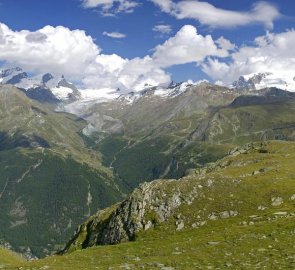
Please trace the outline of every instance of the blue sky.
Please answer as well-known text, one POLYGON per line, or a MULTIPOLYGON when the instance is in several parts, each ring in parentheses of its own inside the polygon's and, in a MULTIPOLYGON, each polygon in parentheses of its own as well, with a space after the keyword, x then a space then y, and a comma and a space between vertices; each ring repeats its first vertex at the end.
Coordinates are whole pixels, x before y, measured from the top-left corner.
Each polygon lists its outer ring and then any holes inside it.
MULTIPOLYGON (((291 30, 295 24, 295 1, 291 0, 262 2, 266 7, 270 6, 279 14, 271 20, 272 26, 268 25, 270 21, 259 21, 247 22, 243 25, 237 25, 233 22, 231 26, 203 21, 197 15, 189 16, 186 10, 181 10, 181 6, 172 8, 167 12, 161 5, 169 2, 175 4, 184 2, 197 3, 205 3, 216 8, 217 14, 227 11, 233 11, 243 14, 250 14, 253 10, 253 6, 257 5, 258 1, 244 0, 228 0, 224 1, 216 0, 199 1, 195 0, 188 1, 164 0, 147 1, 127 0, 114 1, 112 7, 99 4, 104 1, 96 0, 43 0, 0 0, 0 22, 4 24, 14 32, 25 30, 34 32, 48 25, 55 27, 62 26, 71 30, 79 29, 85 31, 87 35, 91 36, 94 43, 101 49, 100 53, 107 55, 116 54, 124 59, 143 58, 154 53, 154 48, 174 36, 183 26, 188 25, 195 27, 198 35, 205 36, 210 35, 214 42, 221 36, 236 45, 236 51, 245 46, 255 47, 255 37, 264 36, 269 32, 275 35, 291 30), (156 25, 165 25, 171 27, 171 31, 164 34, 153 30, 156 25), (117 11, 124 2, 139 4, 130 10, 117 11), (124 38, 111 38, 105 34, 117 32, 127 36, 124 38), (106 16, 106 13, 112 13, 113 16, 106 16)), ((202 79, 217 80, 208 70, 204 73, 204 66, 208 64, 208 59, 219 58, 220 54, 212 53, 200 60, 184 61, 186 63, 172 62, 168 64, 157 64, 156 68, 160 68, 169 74, 173 80, 180 81, 189 79, 196 80, 202 79)), ((10 65, 18 63, 17 59, 0 55, 0 60, 10 65)), ((223 63, 231 61, 231 51, 227 57, 221 56, 223 63)), ((18 62, 28 68, 24 61, 18 62)), ((32 67, 32 70, 39 71, 38 67, 32 67)), ((231 18, 226 18, 226 23, 230 22, 231 18)), ((204 13, 209 12, 204 8, 204 13)), ((268 12, 268 8, 264 9, 268 12)))

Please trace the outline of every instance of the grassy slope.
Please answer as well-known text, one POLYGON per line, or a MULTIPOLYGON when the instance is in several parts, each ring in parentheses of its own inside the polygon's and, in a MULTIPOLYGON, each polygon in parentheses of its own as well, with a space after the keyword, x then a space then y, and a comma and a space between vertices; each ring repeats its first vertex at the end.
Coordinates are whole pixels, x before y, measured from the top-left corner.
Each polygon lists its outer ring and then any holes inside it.
POLYGON ((295 269, 295 249, 294 245, 295 235, 295 180, 294 160, 295 156, 295 143, 287 142, 270 142, 258 150, 251 150, 246 153, 235 156, 230 156, 203 171, 188 176, 179 181, 164 181, 155 183, 154 197, 172 194, 176 191, 182 193, 185 199, 192 190, 197 190, 198 195, 191 204, 184 203, 177 209, 166 223, 156 223, 156 227, 137 234, 136 241, 112 246, 102 246, 74 252, 68 255, 51 257, 35 262, 20 264, 25 269, 40 269, 44 267, 51 269, 109 269, 157 269, 164 269, 170 267, 177 269, 295 269), (221 213, 231 210, 237 211, 238 215, 234 217, 221 218, 221 213), (179 219, 185 223, 185 228, 177 232, 176 223, 179 219), (273 202, 276 198, 283 199, 278 205, 273 202), (218 217, 214 220, 209 218, 213 213, 218 217), (195 225, 205 221, 204 225, 195 225))
POLYGON ((1 247, 0 248, 0 269, 6 269, 9 267, 15 266, 20 264, 24 263, 24 260, 18 255, 12 252, 1 247))
MULTIPOLYGON (((294 219, 286 220, 281 219, 271 223, 267 222, 261 222, 250 227, 238 226, 234 219, 230 222, 226 221, 218 221, 213 225, 209 227, 203 227, 199 229, 182 231, 174 234, 166 234, 154 232, 148 233, 143 237, 132 243, 124 243, 119 245, 103 247, 96 247, 80 251, 60 257, 52 257, 39 261, 29 263, 17 264, 25 269, 40 269, 44 268, 57 270, 78 269, 166 269, 163 267, 171 267, 170 269, 250 269, 256 268, 259 269, 294 269, 295 265, 294 258, 294 219)), ((17 269, 13 267, 6 269, 17 269)))

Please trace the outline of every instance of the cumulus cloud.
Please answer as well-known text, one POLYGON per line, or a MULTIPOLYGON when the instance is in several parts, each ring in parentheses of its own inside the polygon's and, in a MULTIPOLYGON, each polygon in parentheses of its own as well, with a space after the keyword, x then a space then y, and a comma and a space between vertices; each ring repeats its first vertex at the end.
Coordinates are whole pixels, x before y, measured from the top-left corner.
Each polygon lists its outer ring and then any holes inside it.
POLYGON ((157 32, 164 35, 169 34, 172 32, 172 28, 171 25, 163 24, 157 24, 159 25, 155 25, 152 30, 155 32, 157 32))
POLYGON ((113 16, 114 14, 121 13, 132 13, 134 10, 139 4, 138 2, 131 0, 82 0, 82 6, 85 8, 100 8, 101 10, 102 15, 109 16, 113 16))
POLYGON ((92 38, 86 35, 84 31, 78 30, 71 31, 70 29, 60 26, 56 27, 46 26, 36 32, 31 32, 26 30, 20 31, 14 31, 10 29, 4 24, 0 23, 0 59, 12 64, 19 65, 31 71, 42 72, 53 72, 64 73, 73 76, 79 76, 82 70, 86 68, 100 52, 100 48, 94 43, 92 38))
POLYGON ((135 58, 126 63, 126 65, 120 74, 118 81, 130 89, 139 90, 143 88, 147 84, 151 85, 168 84, 171 80, 170 76, 160 67, 156 65, 154 59, 148 55, 143 58, 135 58))
POLYGON ((231 59, 229 63, 223 62, 219 59, 209 59, 203 66, 203 71, 208 74, 211 78, 224 81, 224 82, 229 84, 235 80, 241 75, 245 75, 262 72, 263 73, 268 72, 276 75, 276 77, 284 79, 287 82, 291 83, 295 76, 295 53, 294 49, 295 39, 295 30, 289 30, 285 32, 276 34, 268 32, 266 35, 256 38, 254 46, 243 46, 231 55, 231 59))
POLYGON ((273 5, 265 1, 256 2, 250 11, 235 11, 218 8, 211 4, 207 2, 203 2, 196 0, 187 0, 183 1, 175 2, 171 0, 150 0, 155 4, 160 7, 161 10, 172 15, 178 19, 193 19, 198 20, 201 24, 208 25, 212 27, 219 27, 228 28, 248 25, 253 24, 263 24, 267 28, 272 29, 274 20, 278 19, 281 15, 276 6, 273 5))
POLYGON ((105 32, 107 31, 103 32, 103 35, 107 36, 111 38, 118 39, 126 38, 126 35, 122 33, 118 32, 105 32))
POLYGON ((211 35, 203 36, 197 33, 197 29, 193 26, 189 25, 186 25, 180 29, 176 35, 170 38, 161 45, 158 45, 155 49, 153 56, 154 61, 157 66, 164 68, 175 65, 190 63, 199 63, 209 56, 226 57, 228 56, 228 51, 222 48, 218 48, 218 47, 212 38, 211 35))
POLYGON ((125 59, 120 56, 115 54, 107 55, 101 53, 101 49, 94 42, 94 40, 83 31, 79 30, 73 30, 60 26, 56 27, 46 26, 35 32, 31 32, 27 30, 17 31, 10 30, 5 24, 0 24, 0 60, 4 61, 10 65, 19 66, 30 72, 39 73, 44 73, 63 74, 68 78, 76 81, 80 81, 82 86, 86 88, 104 88, 136 90, 142 89, 146 84, 153 85, 157 85, 168 84, 171 80, 170 75, 164 70, 170 66, 191 63, 195 63, 199 65, 209 57, 228 57, 228 51, 232 49, 234 45, 224 38, 214 41, 210 35, 205 36, 199 35, 195 26, 187 25, 183 27, 172 37, 154 48, 153 53, 142 58, 125 59))
POLYGON ((89 88, 95 88, 93 89, 102 88, 113 88, 115 89, 119 87, 125 87, 118 82, 118 78, 128 60, 129 59, 124 59, 116 54, 108 55, 100 54, 96 56, 94 61, 88 66, 84 72, 84 77, 82 80, 83 85, 89 88))

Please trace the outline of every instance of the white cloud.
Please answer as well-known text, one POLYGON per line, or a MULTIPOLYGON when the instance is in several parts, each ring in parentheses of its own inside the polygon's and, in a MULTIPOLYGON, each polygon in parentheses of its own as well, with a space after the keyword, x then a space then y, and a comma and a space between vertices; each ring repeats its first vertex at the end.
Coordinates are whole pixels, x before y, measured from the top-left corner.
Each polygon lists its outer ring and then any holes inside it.
POLYGON ((139 4, 138 2, 131 0, 82 0, 82 6, 85 8, 101 8, 102 14, 106 16, 111 16, 118 13, 132 13, 134 10, 139 4))
POLYGON ((73 30, 60 26, 57 27, 47 26, 35 32, 24 30, 18 32, 10 29, 4 24, 0 23, 0 59, 5 61, 13 65, 19 65, 31 71, 42 72, 55 72, 65 74, 69 76, 79 76, 82 70, 86 68, 100 52, 100 48, 94 43, 92 38, 86 35, 84 31, 80 30, 73 30))
POLYGON ((169 13, 172 12, 173 7, 175 6, 173 2, 170 0, 151 0, 151 2, 152 2, 160 7, 162 11, 169 13))
POLYGON ((267 72, 275 74, 277 78, 281 78, 290 84, 294 83, 295 71, 295 52, 294 48, 295 40, 295 30, 289 30, 285 32, 276 34, 272 33, 267 33, 266 35, 256 38, 254 46, 243 46, 231 55, 231 62, 226 63, 216 59, 210 59, 207 63, 203 65, 203 71, 208 74, 211 78, 222 81, 229 84, 235 80, 241 75, 245 75, 262 72, 263 73, 267 72))
POLYGON ((118 78, 120 73, 124 68, 124 67, 129 60, 121 57, 115 54, 109 55, 100 54, 96 56, 95 60, 90 64, 84 72, 84 78, 82 79, 83 85, 89 88, 95 88, 93 89, 102 88, 113 88, 115 89, 119 87, 125 87, 118 82, 118 78))
POLYGON ((122 33, 118 32, 105 32, 107 31, 103 32, 103 35, 107 36, 111 38, 119 39, 126 38, 126 35, 122 33))
POLYGON ((150 0, 155 4, 160 7, 161 10, 174 16, 178 19, 193 19, 197 20, 201 23, 213 27, 221 27, 228 28, 248 25, 253 24, 263 24, 267 28, 272 28, 274 20, 278 19, 281 15, 277 8, 273 5, 265 1, 256 2, 250 11, 235 11, 218 8, 207 2, 203 2, 196 0, 192 0, 180 1, 176 3, 171 0, 150 0))
POLYGON ((153 59, 157 66, 164 68, 176 65, 190 63, 199 63, 209 56, 225 57, 229 56, 227 50, 218 47, 212 39, 211 35, 203 36, 197 33, 197 29, 193 26, 189 25, 185 25, 185 26, 181 28, 175 36, 170 38, 161 45, 157 46, 153 55, 153 59))
POLYGON ((160 24, 158 25, 157 25, 153 27, 153 31, 156 32, 160 33, 164 35, 165 34, 170 34, 172 32, 172 28, 171 25, 164 24, 160 24))
POLYGON ((216 42, 219 46, 220 48, 225 50, 232 51, 236 49, 236 45, 232 43, 229 40, 225 39, 222 35, 220 38, 216 40, 216 42))
POLYGON ((143 88, 145 84, 156 85, 164 84, 168 84, 171 79, 169 75, 162 69, 156 65, 154 61, 149 55, 143 58, 135 58, 126 63, 126 65, 120 74, 118 81, 130 89, 139 90, 143 88))
POLYGON ((101 54, 101 50, 91 37, 86 35, 84 31, 78 30, 73 30, 60 26, 56 27, 46 26, 35 32, 31 32, 27 30, 17 31, 10 30, 5 24, 0 24, 0 60, 4 61, 11 66, 19 66, 28 72, 43 73, 63 74, 70 79, 74 79, 81 82, 81 85, 87 88, 110 88, 114 89, 118 88, 132 90, 138 90, 143 88, 145 84, 157 85, 169 83, 171 78, 164 69, 171 66, 188 63, 195 63, 200 65, 207 57, 224 57, 228 56, 228 50, 232 48, 232 44, 224 38, 214 41, 210 35, 204 36, 197 33, 197 29, 193 26, 187 25, 181 28, 176 35, 170 38, 162 44, 155 47, 153 53, 142 58, 125 59, 118 55, 114 54, 111 55, 101 54))

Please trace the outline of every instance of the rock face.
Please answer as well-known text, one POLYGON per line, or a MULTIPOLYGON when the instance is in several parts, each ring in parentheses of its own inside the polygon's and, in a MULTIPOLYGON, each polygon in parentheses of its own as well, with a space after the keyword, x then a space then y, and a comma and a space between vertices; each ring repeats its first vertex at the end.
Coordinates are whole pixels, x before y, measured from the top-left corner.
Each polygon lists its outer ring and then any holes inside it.
POLYGON ((5 83, 10 84, 16 84, 20 83, 22 79, 28 78, 28 76, 26 72, 21 72, 23 73, 20 73, 14 76, 5 83))
MULTIPOLYGON (((111 244, 127 241, 134 240, 136 233, 142 230, 146 230, 153 227, 157 224, 167 221, 175 209, 179 207, 183 203, 187 203, 190 201, 182 198, 180 192, 175 190, 170 194, 161 197, 161 189, 163 185, 174 185, 178 180, 158 180, 150 183, 143 183, 125 200, 121 203, 110 208, 100 211, 86 223, 79 227, 74 237, 69 243, 63 251, 64 252, 68 251, 74 246, 83 248, 87 246, 111 244)), ((185 225, 181 221, 178 226, 181 230, 185 225)), ((192 198, 192 194, 187 197, 192 198)))
POLYGON ((248 80, 247 80, 242 76, 240 76, 238 80, 234 82, 233 83, 233 87, 236 89, 240 89, 255 90, 255 85, 252 81, 248 80))

